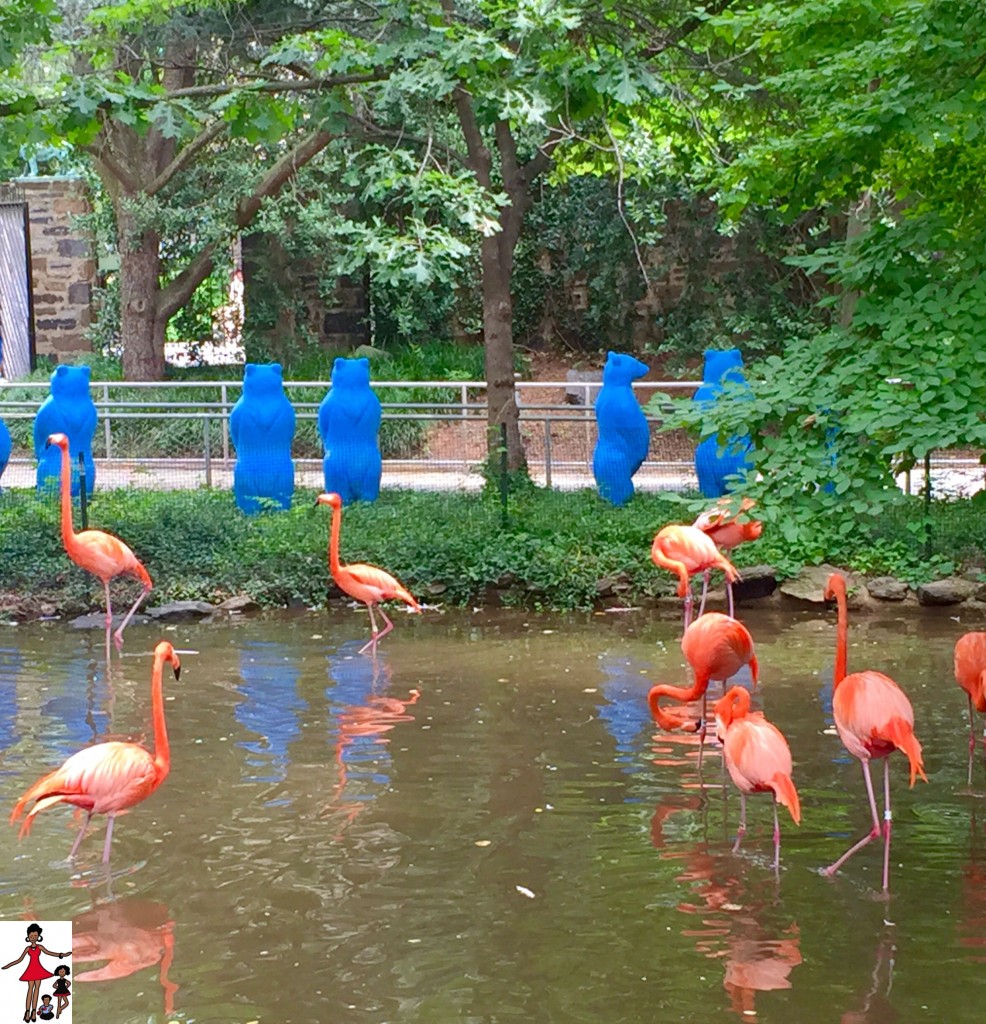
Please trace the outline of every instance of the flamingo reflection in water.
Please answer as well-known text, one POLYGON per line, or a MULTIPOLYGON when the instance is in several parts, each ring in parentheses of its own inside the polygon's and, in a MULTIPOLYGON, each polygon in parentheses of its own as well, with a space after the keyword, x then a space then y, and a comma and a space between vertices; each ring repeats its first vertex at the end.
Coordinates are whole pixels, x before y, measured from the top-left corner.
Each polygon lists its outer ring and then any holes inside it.
POLYGON ((356 778, 375 783, 378 788, 389 785, 388 765, 391 757, 386 749, 389 739, 387 735, 398 723, 412 721, 414 716, 405 709, 417 703, 421 692, 415 688, 410 689, 406 698, 399 698, 376 692, 389 688, 393 670, 387 662, 376 657, 370 660, 353 656, 355 644, 347 643, 329 658, 331 675, 335 684, 326 692, 338 702, 331 712, 337 729, 334 747, 334 758, 338 771, 332 797, 321 816, 341 815, 340 831, 355 819, 374 797, 372 793, 355 794, 346 790, 356 778))
POLYGON ((162 904, 138 899, 124 899, 95 906, 73 919, 73 960, 77 964, 105 961, 103 966, 76 974, 76 983, 109 982, 127 977, 160 963, 159 982, 163 992, 163 1011, 169 1018, 174 1012, 174 997, 180 987, 168 978, 174 956, 174 921, 168 908, 162 904))
POLYGON ((963 863, 959 902, 955 915, 959 946, 967 951, 967 961, 980 964, 986 963, 986 851, 983 847, 982 825, 973 809, 970 821, 970 839, 967 858, 963 863))
POLYGON ((790 972, 802 962, 799 927, 795 921, 779 929, 772 928, 763 920, 765 908, 751 902, 743 882, 742 867, 730 858, 717 856, 710 852, 707 843, 681 842, 677 851, 665 840, 664 827, 674 813, 696 811, 705 805, 698 796, 685 798, 672 805, 658 803, 651 821, 651 840, 663 857, 682 859, 683 870, 676 880, 691 886, 677 909, 691 916, 694 922, 682 929, 682 935, 696 940, 696 949, 710 959, 722 960, 724 964, 723 986, 729 996, 732 1011, 750 1018, 755 1014, 756 993, 791 989, 790 972))
POLYGON ((869 986, 862 996, 861 1005, 854 1009, 847 1010, 839 1018, 840 1024, 893 1024, 900 1019, 890 1000, 895 962, 896 946, 890 935, 884 933, 878 943, 869 986))

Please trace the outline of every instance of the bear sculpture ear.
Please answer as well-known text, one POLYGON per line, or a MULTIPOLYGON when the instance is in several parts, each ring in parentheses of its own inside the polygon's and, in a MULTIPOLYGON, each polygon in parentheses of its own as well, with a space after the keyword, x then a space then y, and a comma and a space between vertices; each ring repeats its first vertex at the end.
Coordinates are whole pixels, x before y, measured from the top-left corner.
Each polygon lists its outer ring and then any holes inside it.
POLYGON ((65 375, 68 371, 68 366, 63 364, 59 364, 56 368, 53 375, 60 377, 65 375))
POLYGON ((283 372, 282 367, 280 363, 273 363, 269 365, 271 369, 278 377, 283 377, 283 372))
POLYGON ((245 372, 244 376, 248 377, 253 375, 257 369, 256 364, 250 363, 245 364, 245 372))

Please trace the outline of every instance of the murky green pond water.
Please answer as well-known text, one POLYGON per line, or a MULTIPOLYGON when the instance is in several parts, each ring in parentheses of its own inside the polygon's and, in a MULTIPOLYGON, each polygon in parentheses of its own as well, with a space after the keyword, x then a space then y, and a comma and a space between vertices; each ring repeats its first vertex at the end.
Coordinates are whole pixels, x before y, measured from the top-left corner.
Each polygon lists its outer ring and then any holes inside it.
POLYGON ((399 616, 376 661, 355 654, 366 635, 366 612, 337 612, 205 626, 135 627, 107 679, 101 636, 56 623, 0 630, 0 804, 9 809, 28 785, 81 746, 109 735, 150 739, 149 652, 162 634, 186 651, 180 683, 165 679, 173 772, 159 791, 116 823, 110 889, 99 872, 105 818, 84 841, 75 868, 64 862, 77 825, 69 808, 46 810, 23 842, 13 827, 0 829, 0 917, 75 920, 75 1019, 111 1022, 491 1022, 702 1022, 740 1017, 770 1022, 981 1021, 986 934, 986 774, 978 762, 972 795, 965 786, 968 729, 965 698, 952 679, 954 638, 986 623, 911 615, 852 622, 850 668, 876 667, 896 677, 913 701, 930 783, 907 790, 904 759, 894 757, 895 829, 889 902, 878 898, 882 851, 873 843, 832 880, 816 874, 869 827, 861 774, 830 728, 834 612, 812 616, 743 615, 755 638, 762 671, 761 706, 790 740, 804 812, 800 829, 783 817, 780 880, 770 870, 772 825, 768 798, 753 798, 743 852, 731 853, 739 801, 725 781, 717 748, 707 760, 700 786, 694 738, 656 733, 644 701, 649 684, 684 681, 678 622, 639 613, 562 618, 509 614, 399 616), (105 981, 78 977, 98 969, 105 981))

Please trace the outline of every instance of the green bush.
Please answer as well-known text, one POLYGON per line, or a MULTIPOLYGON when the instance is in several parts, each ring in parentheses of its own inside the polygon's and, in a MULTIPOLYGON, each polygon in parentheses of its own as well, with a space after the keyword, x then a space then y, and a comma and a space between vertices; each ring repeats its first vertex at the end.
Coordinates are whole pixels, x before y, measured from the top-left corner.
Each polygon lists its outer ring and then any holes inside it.
MULTIPOLYGON (((532 487, 510 494, 504 529, 498 499, 477 494, 385 491, 377 503, 353 505, 344 512, 342 558, 385 566, 423 599, 466 605, 491 601, 534 608, 587 609, 597 604, 604 584, 616 584, 622 600, 632 602, 673 592, 676 580, 650 563, 649 550, 655 531, 669 522, 690 520, 702 499, 669 493, 637 495, 625 509, 614 509, 589 490, 567 494, 532 487)), ((90 505, 90 526, 119 534, 138 554, 155 580, 154 602, 181 599, 217 600, 246 592, 265 605, 322 605, 331 589, 327 566, 328 510, 314 505, 315 492, 297 491, 291 511, 248 517, 239 513, 229 492, 203 490, 167 492, 125 491, 97 492, 90 505)), ((738 566, 770 562, 783 576, 824 561, 873 574, 891 573, 915 584, 964 566, 982 567, 986 550, 986 532, 975 500, 933 503, 927 519, 922 500, 902 498, 891 519, 859 523, 847 533, 838 522, 820 522, 810 548, 786 542, 778 511, 766 509, 764 538, 734 551, 738 566)), ((10 489, 0 497, 0 595, 46 600, 66 609, 101 608, 102 586, 66 559, 59 534, 57 501, 10 489)))

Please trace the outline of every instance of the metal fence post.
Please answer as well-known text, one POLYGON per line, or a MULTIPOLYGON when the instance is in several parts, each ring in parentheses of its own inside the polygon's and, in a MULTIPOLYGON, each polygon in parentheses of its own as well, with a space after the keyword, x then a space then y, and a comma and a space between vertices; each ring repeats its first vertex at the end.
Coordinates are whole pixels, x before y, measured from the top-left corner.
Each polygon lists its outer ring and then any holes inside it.
POLYGON ((507 435, 507 423, 503 420, 500 425, 500 438, 501 442, 499 483, 501 508, 501 528, 506 529, 508 525, 508 458, 507 435))
POLYGON ((84 454, 81 450, 78 454, 80 490, 80 514, 82 530, 86 530, 88 526, 87 485, 85 458, 84 454))
POLYGON ((229 459, 229 433, 228 410, 228 396, 226 383, 221 384, 221 398, 222 408, 221 419, 222 449, 224 468, 228 469, 229 459))
POLYGON ((205 473, 205 485, 208 489, 212 487, 211 439, 211 428, 210 419, 207 415, 203 420, 204 426, 204 451, 205 473))
POLYGON ((545 465, 545 486, 550 490, 552 487, 552 443, 551 426, 549 417, 545 414, 544 425, 544 443, 545 465))
POLYGON ((932 533, 931 512, 932 490, 931 467, 931 456, 929 451, 925 456, 924 463, 924 495, 925 535, 923 558, 930 559, 932 551, 932 533))
POLYGON ((106 408, 106 416, 104 420, 105 455, 108 460, 112 457, 111 440, 111 418, 109 410, 109 385, 104 382, 103 389, 103 401, 106 408))
POLYGON ((460 441, 462 448, 461 452, 462 456, 463 470, 468 471, 468 412, 467 408, 468 398, 468 391, 467 386, 463 384, 460 390, 461 418, 460 441))

